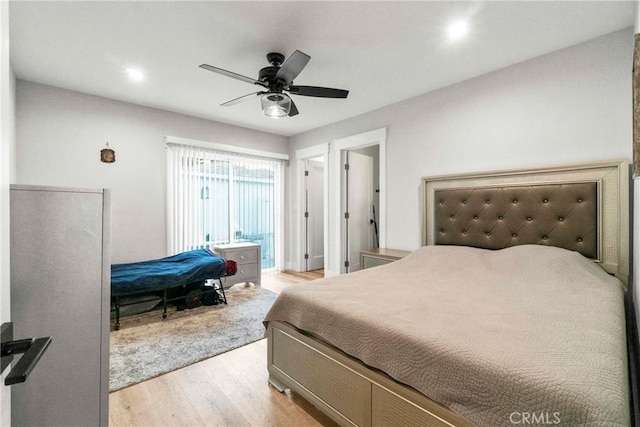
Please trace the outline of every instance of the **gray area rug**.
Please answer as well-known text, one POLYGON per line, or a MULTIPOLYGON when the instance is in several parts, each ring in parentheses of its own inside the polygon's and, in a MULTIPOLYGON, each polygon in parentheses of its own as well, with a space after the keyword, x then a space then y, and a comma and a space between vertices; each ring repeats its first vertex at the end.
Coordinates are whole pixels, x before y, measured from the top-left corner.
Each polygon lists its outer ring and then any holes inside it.
POLYGON ((167 320, 162 319, 162 312, 157 310, 122 318, 120 331, 110 331, 110 391, 115 391, 259 340, 264 337, 265 329, 262 322, 267 312, 278 295, 260 287, 241 287, 237 285, 226 292, 228 305, 204 306, 177 312, 173 306, 169 306, 167 320))

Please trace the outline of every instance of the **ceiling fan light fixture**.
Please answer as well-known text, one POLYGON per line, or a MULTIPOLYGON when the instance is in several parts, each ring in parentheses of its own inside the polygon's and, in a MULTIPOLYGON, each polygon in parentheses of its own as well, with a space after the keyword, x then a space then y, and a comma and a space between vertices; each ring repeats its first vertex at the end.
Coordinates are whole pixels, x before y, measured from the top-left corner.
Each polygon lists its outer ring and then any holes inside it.
POLYGON ((269 93, 262 95, 261 100, 262 109, 264 114, 269 117, 274 118, 278 118, 288 116, 291 109, 291 99, 286 94, 280 93, 269 93))

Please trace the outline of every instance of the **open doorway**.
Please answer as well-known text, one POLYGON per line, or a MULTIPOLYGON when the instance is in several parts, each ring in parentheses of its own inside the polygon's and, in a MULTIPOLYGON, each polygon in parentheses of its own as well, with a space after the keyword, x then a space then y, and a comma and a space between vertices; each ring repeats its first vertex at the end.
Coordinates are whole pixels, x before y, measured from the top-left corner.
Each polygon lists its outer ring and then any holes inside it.
POLYGON ((385 197, 386 191, 386 128, 375 130, 335 140, 331 143, 330 160, 330 204, 331 208, 330 229, 330 248, 334 249, 329 254, 327 274, 349 273, 360 269, 360 251, 375 247, 384 247, 386 243, 385 227, 386 209, 385 197))
POLYGON ((329 144, 321 144, 305 148, 296 151, 296 171, 298 186, 297 190, 299 203, 292 210, 299 232, 294 251, 296 262, 295 271, 320 271, 324 276, 327 253, 328 205, 328 158, 329 144))

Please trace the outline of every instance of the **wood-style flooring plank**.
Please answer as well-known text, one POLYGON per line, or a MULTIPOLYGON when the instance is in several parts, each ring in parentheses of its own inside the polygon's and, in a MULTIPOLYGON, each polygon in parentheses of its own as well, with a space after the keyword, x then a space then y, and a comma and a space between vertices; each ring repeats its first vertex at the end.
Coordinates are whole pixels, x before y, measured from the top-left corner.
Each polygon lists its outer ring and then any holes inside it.
POLYGON ((218 384, 222 390, 238 408, 242 408, 243 414, 252 425, 271 426, 280 426, 290 425, 288 414, 276 410, 279 405, 264 395, 264 390, 268 389, 267 383, 261 387, 257 387, 246 377, 241 369, 242 357, 234 359, 232 365, 224 358, 212 358, 201 362, 201 367, 212 380, 218 384), (234 370, 234 374, 228 375, 226 370, 234 370))
POLYGON ((262 276, 262 285, 267 288, 275 292, 280 293, 285 288, 289 286, 310 281, 324 277, 324 269, 305 272, 296 272, 287 270, 285 273, 267 273, 262 276))
POLYGON ((195 411, 206 426, 251 426, 250 422, 244 417, 238 407, 231 402, 225 393, 218 387, 216 383, 211 381, 209 377, 199 364, 195 364, 187 367, 180 374, 175 376, 182 390, 189 400, 195 411))

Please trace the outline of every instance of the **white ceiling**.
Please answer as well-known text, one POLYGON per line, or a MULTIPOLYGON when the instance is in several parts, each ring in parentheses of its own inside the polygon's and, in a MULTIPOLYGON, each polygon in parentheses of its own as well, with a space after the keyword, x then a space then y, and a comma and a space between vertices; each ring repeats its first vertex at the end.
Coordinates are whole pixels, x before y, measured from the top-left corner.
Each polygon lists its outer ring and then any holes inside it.
POLYGON ((415 2, 345 1, 287 2, 249 1, 228 2, 146 1, 128 2, 10 1, 10 49, 12 65, 17 78, 288 136, 351 117, 464 80, 633 25, 636 5, 634 1, 581 1, 415 2), (292 118, 270 119, 262 115, 258 98, 230 107, 219 107, 221 103, 257 90, 256 86, 200 69, 199 64, 206 63, 257 79, 258 69, 268 65, 265 55, 273 51, 288 55, 298 48, 312 57, 294 83, 300 85, 324 86, 351 90, 348 99, 342 100, 293 96, 300 114, 292 118), (469 21, 469 36, 456 42, 448 40, 445 33, 448 25, 461 18, 469 21), (137 66, 147 74, 145 82, 135 83, 128 80, 123 70, 137 66))

